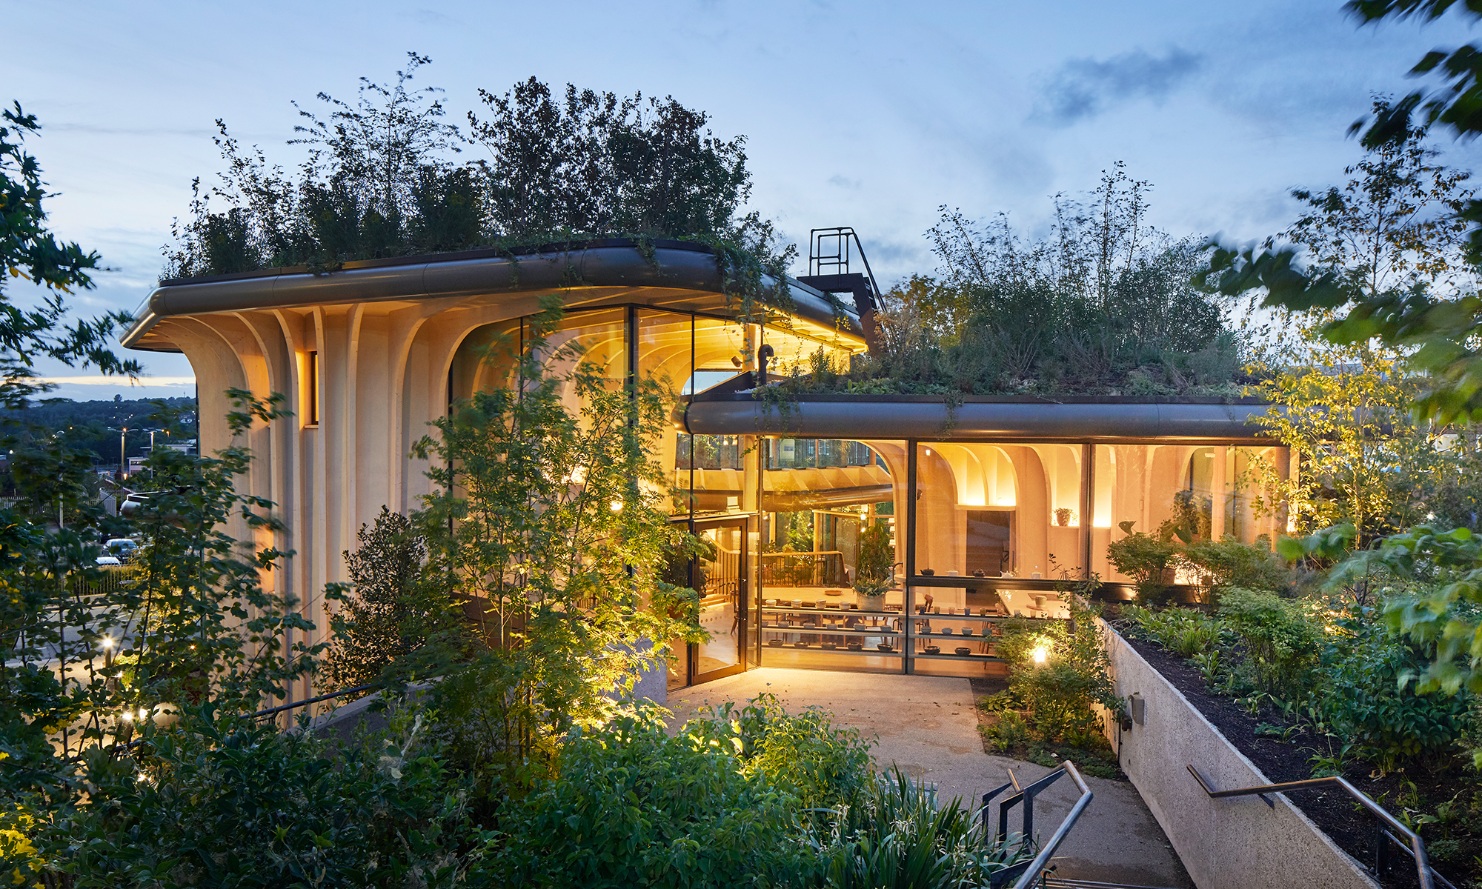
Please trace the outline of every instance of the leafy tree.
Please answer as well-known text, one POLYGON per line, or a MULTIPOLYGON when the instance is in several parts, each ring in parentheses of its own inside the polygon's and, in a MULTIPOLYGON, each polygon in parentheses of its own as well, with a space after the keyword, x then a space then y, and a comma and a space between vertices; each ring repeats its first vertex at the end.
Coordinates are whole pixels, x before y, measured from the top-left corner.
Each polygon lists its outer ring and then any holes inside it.
MULTIPOLYGON (((7 448, 18 451, 6 462, 18 498, 0 504, 0 652, 0 760, 4 760, 4 794, 0 798, 0 830, 7 853, 16 848, 23 874, 39 854, 28 836, 77 790, 75 773, 63 758, 103 731, 103 721, 94 713, 103 688, 91 648, 100 638, 88 589, 104 578, 93 562, 92 546, 104 517, 89 487, 87 454, 65 434, 38 434, 13 419, 0 432, 7 448), (17 441, 21 430, 33 433, 26 442, 17 441)), ((110 351, 111 334, 126 316, 114 313, 94 320, 69 320, 67 296, 92 284, 89 272, 98 268, 99 257, 73 243, 61 242, 47 228, 43 201, 47 196, 38 161, 25 149, 24 140, 39 130, 38 122, 17 104, 0 112, 0 406, 16 410, 50 387, 35 379, 38 361, 49 359, 71 365, 92 365, 106 372, 133 372, 138 365, 120 360, 110 351), (37 285, 29 305, 17 301, 7 288, 19 279, 37 285)))
MULTIPOLYGON (((1215 250, 1207 279, 1225 293, 1263 289, 1265 306, 1304 311, 1319 309, 1334 313, 1319 332, 1338 345, 1373 342, 1405 351, 1409 366, 1425 375, 1423 394, 1413 403, 1416 417, 1444 423, 1470 423, 1482 416, 1482 297, 1471 280, 1455 291, 1438 293, 1426 287, 1364 289, 1330 268, 1304 267, 1295 248, 1267 244, 1261 248, 1215 250)), ((1476 613, 1482 590, 1476 582, 1482 559, 1467 528, 1441 532, 1429 525, 1419 525, 1381 541, 1376 551, 1353 553, 1336 572, 1368 571, 1376 559, 1400 577, 1418 584, 1420 592, 1392 597, 1384 607, 1392 627, 1422 646, 1435 646, 1435 660, 1421 672, 1420 690, 1478 690, 1482 650, 1476 613)), ((1414 132, 1436 124, 1467 141, 1482 130, 1482 52, 1470 43, 1457 49, 1431 51, 1412 70, 1412 75, 1439 75, 1444 87, 1429 95, 1416 90, 1397 102, 1378 105, 1363 138, 1366 148, 1394 149, 1413 141, 1414 132)), ((1352 0, 1344 7, 1364 23, 1417 17, 1430 22, 1452 9, 1474 21, 1482 17, 1482 9, 1450 0, 1352 0)), ((1466 261, 1474 267, 1482 256, 1482 204, 1469 195, 1440 225, 1453 231, 1465 225, 1468 235, 1466 261)))
POLYGON ((576 344, 546 345, 561 315, 559 298, 552 298, 531 322, 527 345, 514 360, 519 372, 510 387, 475 394, 436 423, 438 434, 417 444, 417 455, 433 459, 429 475, 438 487, 417 517, 429 548, 429 574, 444 582, 449 595, 477 612, 479 637, 497 652, 483 667, 501 732, 517 759, 573 725, 598 720, 614 706, 613 692, 629 690, 638 673, 665 655, 669 639, 698 637, 698 627, 671 616, 693 613, 693 590, 682 593, 658 579, 670 550, 682 543, 663 509, 668 491, 662 473, 648 455, 665 419, 664 402, 657 382, 632 379, 625 385, 583 360, 576 344))
MULTIPOLYGON (((1277 307, 1273 326, 1278 332, 1255 354, 1261 382, 1256 391, 1274 406, 1262 423, 1301 460, 1298 476, 1284 479, 1280 468, 1259 460, 1256 473, 1276 501, 1263 506, 1284 508, 1304 532, 1346 521, 1357 528, 1356 544, 1424 518, 1434 511, 1435 476, 1445 462, 1432 424, 1414 419, 1412 407, 1425 384, 1411 372, 1404 350, 1363 336, 1334 341, 1323 333, 1331 328, 1334 312, 1319 305, 1300 310, 1277 307)), ((1453 214, 1471 195, 1465 188, 1467 174, 1437 165, 1423 129, 1410 129, 1402 140, 1377 146, 1346 170, 1347 184, 1320 191, 1294 190, 1306 210, 1283 237, 1303 249, 1313 273, 1363 300, 1380 293, 1454 292, 1469 280, 1462 254, 1464 230, 1453 214)))
MULTIPOLYGON (((1410 75, 1440 77, 1444 87, 1429 95, 1416 90, 1389 106, 1376 110, 1363 136, 1370 145, 1392 140, 1396 135, 1410 128, 1418 112, 1424 126, 1440 124, 1465 140, 1482 131, 1482 53, 1474 43, 1452 49, 1436 49, 1426 54, 1411 70, 1410 75)), ((1454 8, 1460 15, 1475 21, 1482 17, 1482 9, 1473 2, 1459 3, 1455 0, 1348 0, 1344 9, 1364 24, 1373 24, 1388 19, 1403 20, 1414 17, 1429 22, 1438 19, 1454 8)), ((1356 132, 1365 125, 1363 120, 1352 128, 1356 132)))
POLYGON ((282 527, 270 501, 240 492, 237 480, 250 466, 251 454, 241 443, 244 433, 254 425, 280 418, 278 397, 258 402, 247 391, 230 391, 238 408, 227 416, 233 442, 212 456, 195 456, 161 448, 145 463, 155 485, 134 518, 136 525, 147 541, 132 563, 136 571, 116 597, 132 612, 129 632, 139 641, 117 661, 128 669, 121 675, 137 706, 168 702, 180 707, 211 701, 224 708, 252 712, 268 698, 285 695, 288 682, 310 670, 320 646, 308 646, 301 641, 313 625, 295 611, 295 602, 263 587, 263 574, 280 569, 286 554, 260 542, 282 527))
POLYGON ((1355 546, 1424 517, 1428 508, 1426 478, 1443 466, 1428 424, 1415 424, 1410 412, 1417 387, 1393 351, 1365 348, 1326 348, 1319 346, 1288 354, 1291 363, 1276 370, 1254 389, 1272 408, 1260 421, 1267 433, 1299 457, 1299 472, 1288 476, 1284 467, 1259 457, 1252 461, 1252 474, 1258 484, 1257 509, 1282 511, 1303 533, 1347 521, 1358 529, 1355 546))
MULTIPOLYGON (((498 236, 515 241, 545 238, 557 233, 592 234, 621 232, 673 237, 711 236, 731 230, 751 190, 743 137, 723 141, 707 130, 709 116, 668 98, 624 97, 568 86, 563 100, 554 97, 549 87, 532 77, 502 95, 479 91, 488 116, 469 115, 471 138, 490 154, 484 166, 490 198, 491 222, 498 236)), ((760 220, 753 215, 740 220, 742 226, 760 220)))
POLYGON ((352 585, 341 610, 331 618, 332 639, 320 665, 327 685, 330 689, 344 689, 374 683, 393 665, 406 669, 414 652, 447 629, 449 610, 445 601, 436 597, 436 588, 424 580, 428 547, 410 520, 383 507, 373 526, 362 526, 358 533, 359 549, 343 553, 352 585))
POLYGON ((100 257, 71 242, 60 242, 47 228, 42 202, 47 195, 38 161, 23 147, 26 137, 39 131, 38 121, 15 103, 11 109, 0 109, 0 407, 21 408, 29 396, 49 390, 49 386, 34 379, 38 359, 47 358, 73 366, 91 365, 106 373, 133 373, 139 370, 137 362, 120 360, 111 350, 114 329, 129 320, 125 313, 110 313, 96 319, 69 322, 65 297, 75 290, 92 288, 91 271, 98 268, 100 257), (16 304, 5 288, 14 278, 29 281, 40 286, 35 304, 24 307, 16 304))

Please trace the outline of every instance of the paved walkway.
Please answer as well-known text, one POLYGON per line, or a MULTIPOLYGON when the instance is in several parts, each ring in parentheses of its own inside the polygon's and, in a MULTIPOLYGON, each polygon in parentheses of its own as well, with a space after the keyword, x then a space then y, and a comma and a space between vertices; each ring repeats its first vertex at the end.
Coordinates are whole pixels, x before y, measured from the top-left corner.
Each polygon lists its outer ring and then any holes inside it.
MULTIPOLYGON (((936 784, 942 798, 980 799, 982 794, 1008 781, 1009 768, 1023 785, 1050 771, 1034 764, 984 753, 971 690, 966 679, 762 668, 670 694, 669 705, 680 720, 707 706, 730 701, 742 703, 763 692, 773 693, 790 710, 816 705, 833 713, 836 723, 859 729, 863 737, 874 742, 874 757, 883 766, 894 764, 917 780, 936 784)), ((1055 858, 1057 875, 1076 879, 1191 889, 1193 885, 1163 833, 1131 783, 1087 777, 1094 798, 1055 858)), ((1037 799, 1036 828, 1043 838, 1059 824, 1077 795, 1069 779, 1060 780, 1037 799)))

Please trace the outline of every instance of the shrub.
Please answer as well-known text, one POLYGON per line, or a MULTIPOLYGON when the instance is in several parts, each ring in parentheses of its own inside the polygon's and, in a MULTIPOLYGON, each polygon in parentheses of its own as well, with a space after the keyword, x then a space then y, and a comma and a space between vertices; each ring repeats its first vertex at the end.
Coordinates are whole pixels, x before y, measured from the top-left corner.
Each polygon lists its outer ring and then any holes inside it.
POLYGON ((1031 727, 1045 743, 1091 744, 1099 736, 1100 718, 1092 706, 1098 704, 1118 713, 1122 703, 1115 693, 1103 641, 1093 612, 1072 605, 1072 622, 1024 620, 1006 621, 996 650, 1009 666, 1011 694, 1023 703, 1031 727))
POLYGON ((75 888, 132 885, 271 887, 291 885, 451 886, 460 880, 476 839, 459 781, 419 744, 420 723, 400 717, 389 734, 338 747, 332 753, 308 733, 282 732, 275 725, 220 721, 208 710, 187 716, 178 729, 153 735, 148 753, 135 760, 98 756, 89 763, 90 802, 76 809, 51 845, 68 853, 63 869, 75 888))
POLYGON ((1116 569, 1123 574, 1132 578, 1136 584, 1139 599, 1146 602, 1159 603, 1167 599, 1172 591, 1164 576, 1173 565, 1178 549, 1174 544, 1143 532, 1131 532, 1126 537, 1108 544, 1108 558, 1116 569))
POLYGON ((383 506, 373 526, 362 525, 357 536, 358 550, 343 553, 353 588, 345 597, 343 608, 331 617, 331 642, 320 665, 328 690, 344 689, 376 682, 386 670, 423 646, 451 616, 450 604, 433 585, 420 582, 426 559, 426 541, 414 531, 411 521, 383 506))
POLYGON ((568 886, 723 886, 735 884, 814 885, 825 856, 819 841, 810 841, 810 822, 823 817, 822 833, 848 837, 828 820, 836 812, 847 811, 874 786, 867 749, 854 732, 835 728, 820 710, 790 717, 773 697, 764 696, 737 710, 729 705, 690 722, 671 736, 657 718, 640 713, 621 716, 602 728, 577 732, 561 748, 551 780, 539 783, 526 798, 510 802, 502 814, 501 837, 487 847, 481 875, 497 885, 568 886))
POLYGON ((1323 717, 1334 732, 1355 744, 1356 752, 1387 772, 1415 763, 1441 761, 1454 752, 1467 731, 1473 705, 1471 696, 1464 692, 1451 697, 1438 691, 1419 693, 1408 680, 1422 672, 1428 660, 1414 644, 1358 614, 1338 621, 1339 633, 1324 654, 1326 681, 1321 700, 1323 717))
POLYGON ((729 702, 686 728, 690 733, 709 742, 740 744, 736 753, 747 770, 764 775, 774 782, 790 788, 807 808, 835 807, 864 789, 870 781, 871 769, 868 751, 855 730, 834 728, 826 711, 811 706, 800 713, 788 715, 774 694, 762 694, 738 710, 729 702))
POLYGON ((1196 541, 1185 546, 1179 558, 1198 571, 1205 586, 1216 591, 1231 587, 1279 592, 1291 588, 1293 577, 1287 565, 1266 546, 1245 544, 1229 536, 1219 541, 1196 541))
POLYGON ((557 775, 522 800, 510 802, 502 819, 502 836, 486 848, 480 876, 493 885, 620 887, 635 886, 721 886, 740 881, 773 884, 796 882, 797 875, 815 868, 801 829, 799 799, 785 787, 746 773, 738 761, 739 736, 729 745, 705 732, 684 731, 671 737, 655 719, 624 715, 603 729, 579 734, 562 748, 557 775))
POLYGON ((1292 701, 1302 701, 1316 686, 1315 673, 1324 644, 1325 635, 1323 625, 1311 604, 1302 600, 1284 599, 1272 593, 1230 587, 1222 594, 1218 610, 1220 621, 1233 633, 1245 651, 1239 667, 1246 678, 1258 689, 1292 701))

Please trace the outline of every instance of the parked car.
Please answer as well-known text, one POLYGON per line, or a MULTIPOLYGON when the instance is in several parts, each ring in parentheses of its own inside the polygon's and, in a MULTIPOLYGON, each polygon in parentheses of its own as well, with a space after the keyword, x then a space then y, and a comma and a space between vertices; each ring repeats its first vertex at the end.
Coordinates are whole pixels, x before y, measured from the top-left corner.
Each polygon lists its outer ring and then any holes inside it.
POLYGON ((98 566, 109 567, 121 567, 123 563, 117 557, 109 555, 101 555, 95 558, 95 561, 98 566))
POLYGON ((125 562, 131 560, 138 548, 137 542, 129 538, 113 538, 107 540, 104 545, 104 552, 106 556, 110 556, 125 562))

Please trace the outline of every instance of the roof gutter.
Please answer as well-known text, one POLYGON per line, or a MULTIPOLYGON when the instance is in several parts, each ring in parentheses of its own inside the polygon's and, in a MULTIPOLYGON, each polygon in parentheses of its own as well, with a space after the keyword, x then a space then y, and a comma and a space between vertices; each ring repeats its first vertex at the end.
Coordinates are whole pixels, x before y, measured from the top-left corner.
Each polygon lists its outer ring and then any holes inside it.
POLYGON ((900 439, 1027 441, 1062 440, 1084 442, 1128 440, 1249 442, 1256 445, 1273 443, 1264 429, 1252 421, 1268 412, 1267 404, 1132 403, 970 402, 951 407, 941 399, 839 398, 801 396, 778 405, 746 396, 713 399, 697 399, 685 406, 678 419, 688 434, 750 434, 869 440, 900 439))
MULTIPOLYGON (((399 300, 415 300, 593 287, 650 287, 725 293, 725 285, 717 257, 708 247, 680 242, 656 242, 646 251, 629 239, 596 241, 568 249, 513 255, 484 251, 407 261, 351 263, 339 271, 317 274, 301 270, 165 284, 154 290, 121 341, 132 349, 162 319, 177 316, 256 309, 399 300)), ((788 278, 793 315, 860 335, 859 317, 821 292, 788 278)))

